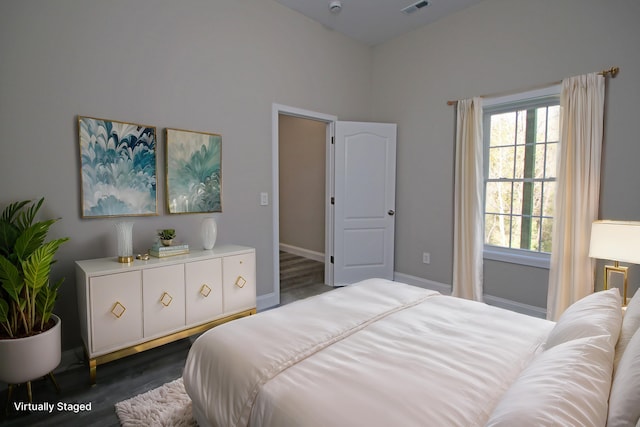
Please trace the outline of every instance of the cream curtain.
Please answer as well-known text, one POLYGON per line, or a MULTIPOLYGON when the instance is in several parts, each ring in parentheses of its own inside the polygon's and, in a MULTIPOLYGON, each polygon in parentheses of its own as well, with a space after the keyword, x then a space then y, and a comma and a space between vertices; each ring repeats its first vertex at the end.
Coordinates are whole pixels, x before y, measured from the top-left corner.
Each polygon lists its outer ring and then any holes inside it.
POLYGON ((563 80, 561 94, 561 136, 557 167, 557 187, 553 228, 551 263, 547 303, 547 319, 557 320, 565 309, 572 303, 594 291, 594 281, 595 261, 588 257, 591 225, 598 217, 601 152, 602 143, 605 89, 605 80, 603 76, 593 73, 563 80))
POLYGON ((458 101, 457 106, 454 213, 454 247, 452 296, 481 301, 483 297, 483 247, 484 243, 483 208, 483 160, 482 99, 477 97, 472 99, 458 101))

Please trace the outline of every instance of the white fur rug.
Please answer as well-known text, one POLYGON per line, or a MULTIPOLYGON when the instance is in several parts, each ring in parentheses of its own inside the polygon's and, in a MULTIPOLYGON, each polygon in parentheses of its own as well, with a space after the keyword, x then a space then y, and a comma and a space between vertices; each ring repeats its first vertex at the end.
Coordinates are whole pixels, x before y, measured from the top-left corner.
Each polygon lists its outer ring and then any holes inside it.
POLYGON ((118 417, 123 427, 143 426, 187 427, 198 426, 192 414, 192 403, 184 388, 182 377, 162 386, 126 400, 116 403, 115 408, 118 417))

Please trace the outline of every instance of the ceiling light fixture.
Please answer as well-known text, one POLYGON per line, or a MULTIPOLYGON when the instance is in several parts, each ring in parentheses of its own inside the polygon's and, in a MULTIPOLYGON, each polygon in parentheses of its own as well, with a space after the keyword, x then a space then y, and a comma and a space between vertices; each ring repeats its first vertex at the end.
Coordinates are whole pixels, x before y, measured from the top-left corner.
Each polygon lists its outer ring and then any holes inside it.
POLYGON ((401 12, 408 15, 418 11, 419 10, 429 5, 429 2, 426 0, 421 0, 417 2, 402 9, 401 8, 401 12))
POLYGON ((336 14, 340 12, 342 8, 342 4, 341 1, 331 1, 329 4, 329 9, 331 12, 332 13, 336 14))

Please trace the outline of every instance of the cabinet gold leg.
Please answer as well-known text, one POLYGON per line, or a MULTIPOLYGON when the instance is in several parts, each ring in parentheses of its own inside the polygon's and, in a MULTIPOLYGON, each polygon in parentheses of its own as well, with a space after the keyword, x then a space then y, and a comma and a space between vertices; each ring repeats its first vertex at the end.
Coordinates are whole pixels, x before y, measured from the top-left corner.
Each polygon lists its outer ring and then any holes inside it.
POLYGON ((90 383, 93 387, 96 383, 96 375, 97 363, 96 359, 89 359, 90 379, 90 383))
POLYGON ((32 392, 31 383, 29 380, 26 384, 27 388, 28 398, 29 403, 32 403, 32 392))

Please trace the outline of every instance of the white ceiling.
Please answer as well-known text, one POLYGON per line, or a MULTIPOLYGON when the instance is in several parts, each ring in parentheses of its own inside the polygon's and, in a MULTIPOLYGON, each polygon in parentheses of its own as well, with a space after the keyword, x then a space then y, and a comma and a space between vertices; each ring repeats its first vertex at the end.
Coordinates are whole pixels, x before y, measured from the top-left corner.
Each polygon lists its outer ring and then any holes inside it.
POLYGON ((417 0, 341 0, 342 8, 336 15, 329 10, 330 0, 275 0, 279 3, 304 15, 320 23, 330 29, 341 33, 372 46, 385 42, 395 37, 429 23, 476 3, 482 0, 429 0, 429 5, 410 15, 403 14, 400 10, 419 1, 417 0))

